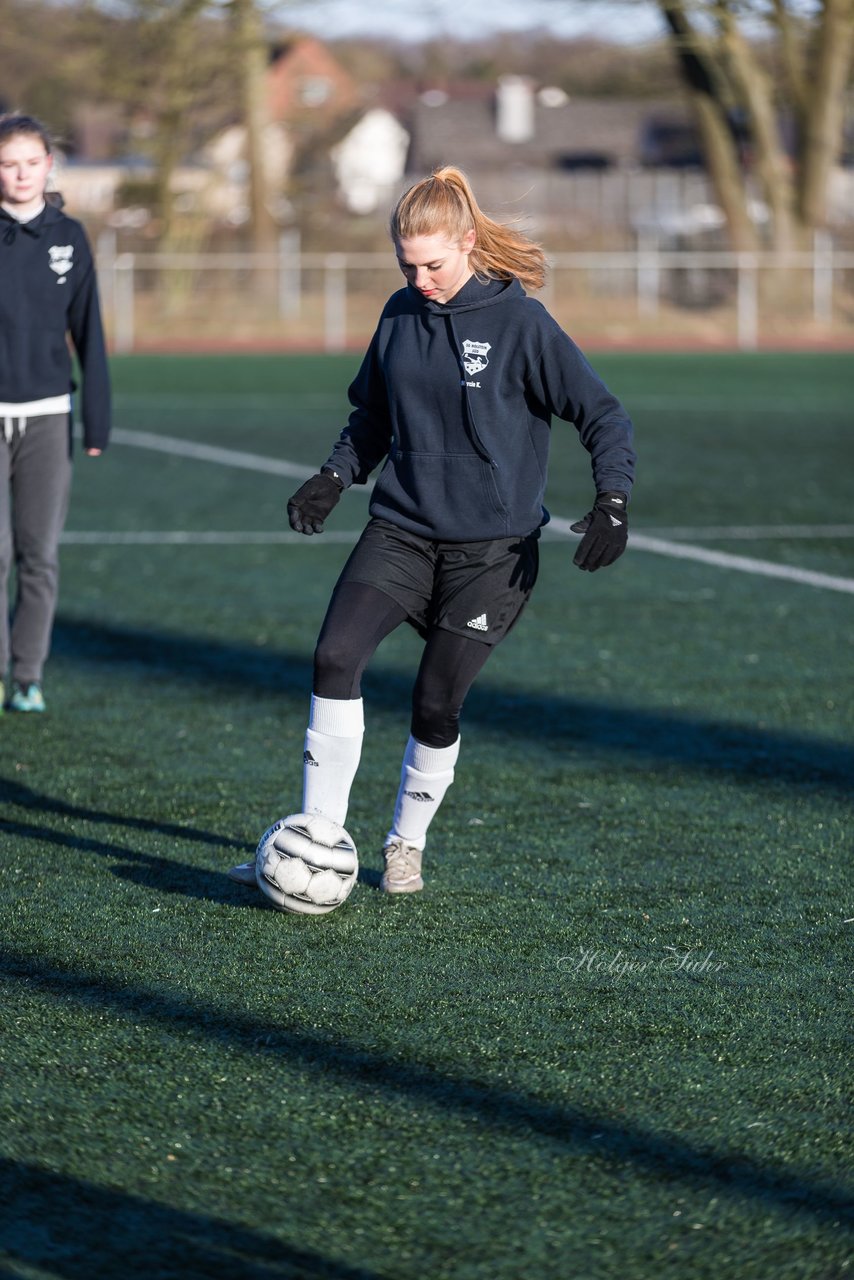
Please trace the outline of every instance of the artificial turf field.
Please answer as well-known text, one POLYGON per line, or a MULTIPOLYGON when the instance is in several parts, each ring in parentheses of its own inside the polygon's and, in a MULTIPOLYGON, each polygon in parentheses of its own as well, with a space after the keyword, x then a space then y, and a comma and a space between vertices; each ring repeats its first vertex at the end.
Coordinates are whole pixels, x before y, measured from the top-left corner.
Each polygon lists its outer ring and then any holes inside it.
MULTIPOLYGON (((0 1106, 0 1277, 52 1278, 247 1277, 294 1280, 832 1280, 846 1275, 851 1242, 851 868, 854 363, 847 355, 610 356, 593 361, 635 419, 640 463, 631 530, 667 543, 667 555, 636 544, 616 566, 589 576, 572 568, 573 540, 556 532, 542 541, 540 581, 525 619, 491 660, 466 704, 458 777, 429 835, 424 894, 393 900, 378 893, 381 843, 390 822, 420 642, 405 629, 383 644, 364 682, 368 734, 347 824, 362 854, 361 881, 344 907, 324 919, 284 916, 224 876, 274 818, 298 809, 313 644, 333 582, 367 510, 364 493, 347 494, 320 539, 285 535, 284 503, 297 484, 276 464, 319 465, 345 418, 345 391, 358 357, 126 358, 114 361, 118 442, 96 463, 78 454, 45 714, 0 719, 0 885, 4 921, 0 1106), (686 546, 742 558, 736 563, 682 559, 686 546), (768 563, 826 578, 769 577, 768 563), (162 453, 151 434, 184 442, 162 453)), ((557 518, 578 518, 591 498, 588 460, 569 425, 556 424, 548 504, 557 518)))

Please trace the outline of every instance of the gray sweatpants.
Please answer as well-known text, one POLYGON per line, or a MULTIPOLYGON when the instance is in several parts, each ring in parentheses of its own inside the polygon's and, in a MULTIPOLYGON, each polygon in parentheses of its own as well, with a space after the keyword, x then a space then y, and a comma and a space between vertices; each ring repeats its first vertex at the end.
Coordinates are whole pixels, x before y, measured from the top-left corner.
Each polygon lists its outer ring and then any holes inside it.
POLYGON ((11 565, 15 566, 16 587, 10 630, 8 608, 0 607, 0 680, 11 664, 12 678, 23 685, 40 681, 48 653, 57 600, 59 574, 58 551, 60 537, 67 513, 71 481, 71 421, 66 413, 27 418, 23 434, 19 418, 0 419, 0 606, 6 603, 11 565))

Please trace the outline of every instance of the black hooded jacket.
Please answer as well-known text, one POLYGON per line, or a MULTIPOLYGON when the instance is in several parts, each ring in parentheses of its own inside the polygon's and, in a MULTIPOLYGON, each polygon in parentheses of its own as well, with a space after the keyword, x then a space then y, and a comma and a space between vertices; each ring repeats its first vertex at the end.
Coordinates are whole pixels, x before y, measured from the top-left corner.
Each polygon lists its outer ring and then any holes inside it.
POLYGON ((103 449, 107 444, 111 421, 109 376, 93 258, 83 226, 50 203, 31 221, 22 224, 0 208, 0 403, 21 404, 66 394, 75 389, 67 337, 70 333, 83 375, 81 404, 85 447, 103 449))
POLYGON ((619 401, 609 392, 574 343, 537 300, 527 297, 518 279, 480 281, 473 276, 447 304, 436 303, 409 286, 390 297, 350 394, 353 412, 325 466, 337 472, 344 484, 365 483, 371 471, 386 459, 371 497, 370 513, 426 538, 463 542, 527 535, 550 518, 543 506, 552 417, 573 422, 590 456, 596 490, 630 492, 635 471, 631 421, 619 401))

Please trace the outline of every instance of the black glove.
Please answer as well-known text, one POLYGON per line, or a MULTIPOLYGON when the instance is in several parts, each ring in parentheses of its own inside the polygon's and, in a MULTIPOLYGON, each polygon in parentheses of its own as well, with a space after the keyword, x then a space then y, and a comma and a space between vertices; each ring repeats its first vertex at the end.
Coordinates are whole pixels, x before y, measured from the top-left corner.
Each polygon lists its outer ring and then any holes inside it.
POLYGON ((303 484, 288 502, 287 511, 289 522, 294 531, 308 535, 323 532, 324 521, 338 502, 345 487, 339 477, 333 473, 324 471, 313 476, 303 484))
POLYGON ((627 543, 627 495, 619 492, 605 492, 597 494, 593 508, 583 519, 571 525, 572 531, 583 535, 574 557, 574 564, 583 570, 593 572, 616 561, 625 551, 627 543))

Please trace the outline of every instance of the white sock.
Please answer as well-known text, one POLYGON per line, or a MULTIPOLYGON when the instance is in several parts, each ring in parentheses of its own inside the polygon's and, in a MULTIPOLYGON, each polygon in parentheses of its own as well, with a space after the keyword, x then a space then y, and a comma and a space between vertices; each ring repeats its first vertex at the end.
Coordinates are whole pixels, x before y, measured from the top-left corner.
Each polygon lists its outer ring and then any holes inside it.
POLYGON ((346 820, 350 792, 359 764, 364 733, 363 702, 361 698, 353 700, 334 700, 312 696, 310 717, 305 739, 304 756, 303 813, 319 813, 343 826, 346 820))
POLYGON ((432 748, 410 736, 404 756, 393 824, 387 839, 400 838, 423 851, 428 828, 454 778, 454 769, 460 749, 460 739, 450 746, 443 748, 432 748))

